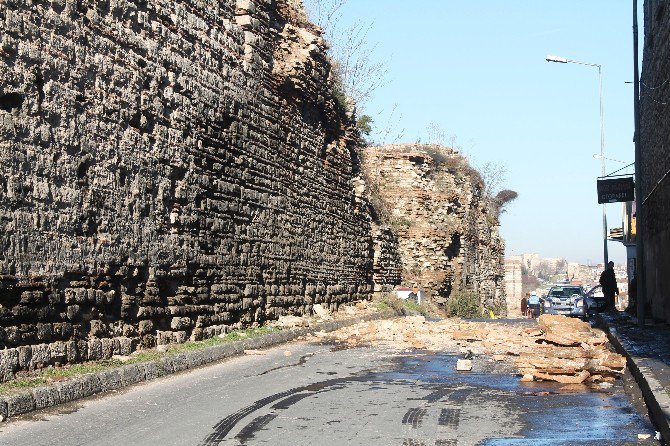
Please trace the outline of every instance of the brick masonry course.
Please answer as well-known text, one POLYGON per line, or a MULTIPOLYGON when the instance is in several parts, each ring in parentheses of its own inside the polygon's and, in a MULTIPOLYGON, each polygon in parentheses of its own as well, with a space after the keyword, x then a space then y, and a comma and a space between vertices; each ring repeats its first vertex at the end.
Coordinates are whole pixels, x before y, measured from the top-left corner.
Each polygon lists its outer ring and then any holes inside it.
POLYGON ((77 400, 98 394, 195 368, 243 354, 245 350, 263 349, 295 340, 300 337, 317 332, 330 332, 346 326, 373 320, 393 317, 397 314, 389 309, 364 315, 319 322, 308 327, 289 329, 193 351, 163 357, 159 359, 142 363, 125 365, 120 367, 84 375, 71 379, 46 385, 0 397, 0 414, 4 419, 77 400))
POLYGON ((0 380, 10 379, 16 371, 124 355, 136 349, 215 336, 236 325, 260 322, 286 314, 307 314, 317 302, 335 310, 341 303, 368 298, 372 289, 372 241, 369 215, 351 186, 357 167, 358 136, 351 116, 332 95, 325 41, 288 0, 221 0, 136 2, 132 1, 89 2, 8 0, 0 3, 0 348, 0 380))

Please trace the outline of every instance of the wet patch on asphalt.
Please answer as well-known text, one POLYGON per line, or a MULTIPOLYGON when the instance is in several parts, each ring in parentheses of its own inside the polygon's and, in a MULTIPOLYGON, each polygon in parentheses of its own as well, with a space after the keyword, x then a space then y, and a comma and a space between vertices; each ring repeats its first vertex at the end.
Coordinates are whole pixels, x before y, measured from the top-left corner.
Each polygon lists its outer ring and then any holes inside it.
MULTIPOLYGON (((591 389, 586 386, 569 386, 548 382, 521 383, 517 376, 507 373, 461 373, 455 372, 456 355, 420 353, 389 359, 385 370, 361 371, 350 376, 324 380, 266 397, 222 419, 200 445, 210 446, 222 443, 239 423, 256 412, 266 410, 243 427, 235 437, 241 445, 257 437, 260 431, 272 429, 273 422, 281 420, 280 414, 294 410, 301 402, 325 393, 357 386, 369 391, 389 393, 391 399, 395 393, 393 386, 410 387, 416 396, 405 398, 409 402, 424 401, 407 409, 397 420, 399 425, 437 438, 424 439, 421 435, 403 438, 402 430, 397 431, 402 444, 458 445, 458 439, 478 428, 483 420, 498 427, 480 433, 481 437, 477 442, 468 441, 462 444, 503 445, 552 445, 587 444, 616 445, 635 444, 633 433, 649 431, 649 423, 636 412, 621 389, 591 389)), ((348 420, 328 420, 318 427, 337 425, 348 420)), ((366 408, 356 408, 362 416, 373 417, 366 408)), ((301 429, 308 430, 309 426, 300 425, 301 429)), ((469 435, 468 440, 476 439, 469 435)))

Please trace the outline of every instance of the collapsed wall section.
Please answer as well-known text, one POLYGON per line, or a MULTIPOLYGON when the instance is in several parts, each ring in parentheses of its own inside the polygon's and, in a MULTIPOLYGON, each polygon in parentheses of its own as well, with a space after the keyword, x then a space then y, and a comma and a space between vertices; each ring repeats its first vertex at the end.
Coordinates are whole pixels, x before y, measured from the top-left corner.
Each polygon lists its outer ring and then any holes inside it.
POLYGON ((327 82, 330 72, 322 37, 287 0, 111 1, 7 1, 0 3, 0 317, 1 379, 9 378, 15 370, 127 354, 136 348, 217 335, 234 324, 256 322, 288 313, 305 314, 317 302, 336 307, 342 302, 367 298, 371 289, 372 251, 369 216, 350 185, 357 168, 356 149, 358 142, 352 119, 336 101, 327 82))
MULTIPOLYGON (((493 213, 484 196, 483 184, 479 175, 459 153, 445 147, 415 144, 397 144, 365 149, 363 160, 364 172, 369 186, 370 200, 374 205, 379 218, 389 223, 398 239, 402 285, 420 287, 431 293, 434 302, 444 305, 452 292, 469 290, 477 292, 483 306, 505 314, 504 271, 504 242, 498 233, 498 218, 493 213)), ((378 233, 376 247, 382 243, 378 233)))

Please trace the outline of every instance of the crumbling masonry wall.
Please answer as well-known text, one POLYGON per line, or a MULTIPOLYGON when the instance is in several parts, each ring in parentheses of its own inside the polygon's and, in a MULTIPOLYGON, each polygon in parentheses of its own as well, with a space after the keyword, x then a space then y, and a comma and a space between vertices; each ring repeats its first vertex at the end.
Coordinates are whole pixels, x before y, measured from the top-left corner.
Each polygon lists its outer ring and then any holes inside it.
MULTIPOLYGON (((400 270, 401 277, 391 276, 405 286, 419 286, 430 292, 435 303, 444 304, 454 291, 469 290, 477 292, 484 307, 506 314, 504 282, 504 242, 500 236, 497 216, 492 214, 485 198, 481 178, 462 155, 446 147, 417 144, 398 144, 365 148, 363 165, 372 203, 376 203, 397 236, 398 259, 387 263, 400 270)), ((375 236, 376 246, 384 246, 381 232, 375 236)), ((385 254, 384 258, 394 259, 385 254)))
POLYGON ((670 283, 670 223, 670 156, 668 147, 670 140, 670 110, 668 106, 670 99, 670 83, 668 79, 670 72, 670 3, 659 0, 646 0, 644 15, 645 19, 644 28, 645 40, 640 91, 641 131, 642 156, 638 168, 641 190, 644 243, 644 265, 646 273, 646 293, 651 311, 647 315, 659 320, 670 321, 670 298, 668 294, 670 283))
POLYGON ((372 236, 373 234, 374 248, 373 279, 375 292, 379 293, 392 292, 402 281, 402 259, 399 248, 399 239, 393 229, 387 226, 383 226, 373 225, 372 236))
POLYGON ((358 142, 352 119, 334 99, 327 81, 330 70, 322 38, 286 0, 129 1, 5 0, 0 7, 0 321, 0 381, 9 378, 16 370, 127 354, 136 348, 213 336, 238 323, 252 323, 287 313, 304 314, 317 302, 334 308, 343 302, 367 298, 371 292, 372 246, 368 213, 354 193, 351 182, 357 171, 355 149, 358 142))

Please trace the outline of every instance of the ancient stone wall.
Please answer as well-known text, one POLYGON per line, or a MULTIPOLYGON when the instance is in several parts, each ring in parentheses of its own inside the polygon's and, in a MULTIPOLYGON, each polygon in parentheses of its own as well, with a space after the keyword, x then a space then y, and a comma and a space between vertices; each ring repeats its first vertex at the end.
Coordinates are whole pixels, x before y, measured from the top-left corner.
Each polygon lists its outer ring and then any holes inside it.
POLYGON ((363 163, 371 200, 397 235, 402 267, 402 284, 410 286, 420 286, 430 292, 435 303, 444 303, 454 290, 472 290, 479 293, 483 305, 505 313, 504 274, 504 243, 499 234, 497 216, 493 215, 484 198, 481 178, 461 155, 445 147, 407 144, 365 148, 363 163))
POLYGON ((402 260, 399 249, 399 240, 397 235, 390 227, 374 225, 372 234, 374 242, 374 255, 373 272, 374 292, 392 292, 396 285, 401 284, 402 276, 402 260))
POLYGON ((327 80, 331 72, 320 31, 302 20, 303 14, 283 0, 110 1, 8 0, 0 2, 0 343, 0 379, 9 377, 15 370, 125 354, 139 347, 217 335, 235 323, 251 323, 287 313, 305 313, 317 302, 335 307, 341 302, 366 298, 371 291, 372 249, 369 216, 354 193, 351 182, 357 168, 353 119, 334 98, 327 80))
POLYGON ((652 316, 657 319, 670 321, 670 299, 667 292, 670 287, 670 226, 670 160, 668 148, 670 137, 670 111, 667 106, 670 96, 670 83, 668 77, 670 70, 670 6, 665 1, 655 0, 645 0, 645 21, 644 27, 645 39, 640 96, 642 157, 639 168, 641 184, 642 212, 644 228, 644 242, 647 297, 650 302, 652 316))

